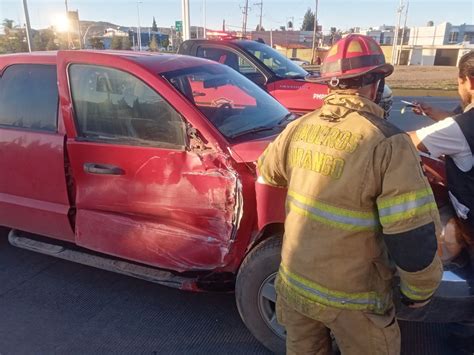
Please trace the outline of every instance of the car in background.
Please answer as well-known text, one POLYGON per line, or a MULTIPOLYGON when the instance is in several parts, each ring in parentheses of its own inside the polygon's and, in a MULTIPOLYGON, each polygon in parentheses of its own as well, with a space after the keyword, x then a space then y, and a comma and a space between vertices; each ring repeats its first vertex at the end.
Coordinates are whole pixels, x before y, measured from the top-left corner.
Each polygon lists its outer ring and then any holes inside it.
POLYGON ((212 60, 229 66, 257 84, 264 89, 290 111, 296 114, 301 115, 313 111, 322 106, 323 100, 328 93, 327 85, 311 82, 304 80, 312 74, 271 47, 261 42, 230 38, 232 39, 210 40, 199 39, 184 41, 178 49, 178 53, 212 60))
POLYGON ((310 62, 306 61, 296 57, 293 57, 289 58, 291 61, 299 65, 300 66, 305 66, 310 65, 310 62))
MULTIPOLYGON (((184 41, 177 50, 179 54, 194 56, 209 59, 229 66, 257 84, 265 90, 289 110, 297 115, 301 115, 315 110, 321 107, 324 99, 328 93, 328 89, 326 85, 305 80, 310 76, 314 77, 319 75, 319 72, 309 72, 295 62, 289 59, 271 47, 258 41, 245 40, 226 37, 218 40, 214 39, 209 40, 199 39, 184 41)), ((380 105, 385 111, 387 117, 393 104, 392 93, 389 87, 385 85, 380 105)))

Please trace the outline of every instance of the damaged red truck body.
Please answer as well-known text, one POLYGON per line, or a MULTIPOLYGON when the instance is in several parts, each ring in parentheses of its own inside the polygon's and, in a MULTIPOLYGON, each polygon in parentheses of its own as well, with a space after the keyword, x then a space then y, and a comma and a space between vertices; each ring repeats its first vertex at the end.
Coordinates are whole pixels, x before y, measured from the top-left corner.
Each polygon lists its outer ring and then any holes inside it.
MULTIPOLYGON (((255 84, 227 66, 199 58, 174 55, 157 55, 129 52, 62 51, 58 52, 0 56, 0 225, 10 228, 9 241, 14 246, 188 290, 236 290, 237 305, 244 322, 258 339, 273 352, 284 349, 284 330, 276 321, 274 280, 278 268, 283 230, 285 191, 272 189, 256 183, 256 160, 266 147, 295 116, 255 84)), ((473 294, 466 281, 457 276, 458 300, 465 304, 464 318, 473 320, 473 294)), ((429 319, 429 313, 417 318, 429 319)))

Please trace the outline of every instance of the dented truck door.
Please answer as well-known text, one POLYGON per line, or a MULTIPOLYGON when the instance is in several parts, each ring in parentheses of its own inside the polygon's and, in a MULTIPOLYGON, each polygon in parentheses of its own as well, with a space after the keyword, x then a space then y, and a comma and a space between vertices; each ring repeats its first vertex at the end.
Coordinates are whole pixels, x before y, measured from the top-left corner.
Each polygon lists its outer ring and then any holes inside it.
POLYGON ((197 151, 190 149, 187 134, 189 126, 182 114, 175 109, 170 89, 165 82, 134 63, 119 57, 113 64, 96 53, 81 58, 71 53, 60 53, 60 67, 68 74, 60 77, 62 113, 70 119, 67 147, 75 182, 76 220, 76 244, 96 251, 175 271, 208 270, 224 266, 239 221, 240 181, 224 154, 212 149, 197 151))

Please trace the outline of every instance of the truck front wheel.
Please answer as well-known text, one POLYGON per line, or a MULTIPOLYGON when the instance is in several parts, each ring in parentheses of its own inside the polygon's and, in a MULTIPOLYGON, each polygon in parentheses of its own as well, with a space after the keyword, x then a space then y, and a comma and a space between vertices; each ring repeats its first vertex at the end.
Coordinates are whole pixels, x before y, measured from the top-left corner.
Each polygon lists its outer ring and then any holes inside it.
POLYGON ((246 326, 251 332, 262 344, 275 353, 285 353, 285 328, 278 323, 275 310, 276 294, 274 284, 281 258, 282 235, 276 235, 263 241, 247 255, 242 264, 238 273, 236 283, 236 301, 239 312, 246 326))

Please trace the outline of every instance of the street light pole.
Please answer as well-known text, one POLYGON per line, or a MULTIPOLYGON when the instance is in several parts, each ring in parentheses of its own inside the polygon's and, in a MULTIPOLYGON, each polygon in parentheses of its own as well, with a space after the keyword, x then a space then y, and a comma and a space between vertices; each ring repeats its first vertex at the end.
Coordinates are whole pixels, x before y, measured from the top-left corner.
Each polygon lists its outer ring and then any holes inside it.
POLYGON ((262 31, 262 25, 263 9, 263 0, 260 1, 260 2, 253 4, 260 7, 259 26, 258 29, 260 31, 262 31))
POLYGON ((189 40, 191 36, 190 35, 190 21, 189 4, 189 0, 182 0, 182 15, 183 35, 183 39, 185 40, 189 40))
POLYGON ((69 15, 68 4, 67 0, 65 0, 66 15, 67 23, 67 39, 68 45, 67 43, 67 48, 70 49, 71 40, 71 36, 69 26, 69 15))
POLYGON ((32 52, 32 48, 31 43, 32 39, 30 22, 28 8, 27 4, 27 0, 23 0, 23 6, 25 19, 26 27, 27 43, 29 52, 32 52))
POLYGON ((398 56, 398 43, 399 35, 401 20, 401 16, 403 9, 404 5, 403 4, 403 0, 400 0, 399 6, 397 9, 397 25, 395 31, 394 38, 394 42, 392 48, 392 64, 395 65, 397 64, 398 56))
POLYGON ((400 50, 400 54, 397 59, 397 65, 400 65, 400 61, 401 55, 403 48, 403 44, 405 36, 405 31, 407 24, 408 11, 409 7, 409 2, 407 2, 405 14, 404 26, 402 32, 401 46, 400 50))
POLYGON ((203 33, 203 38, 206 39, 207 39, 206 22, 207 22, 206 15, 206 0, 203 0, 203 33))
POLYGON ((141 2, 142 1, 138 1, 137 4, 137 40, 138 50, 141 51, 142 49, 141 36, 140 19, 140 13, 139 6, 141 2))
POLYGON ((318 12, 318 0, 316 0, 315 7, 314 22, 313 26, 314 26, 313 32, 312 51, 311 64, 314 64, 315 54, 316 46, 317 28, 318 24, 317 20, 318 12))
POLYGON ((245 37, 247 28, 248 9, 248 0, 245 1, 245 6, 243 9, 243 17, 242 32, 242 36, 245 37))

